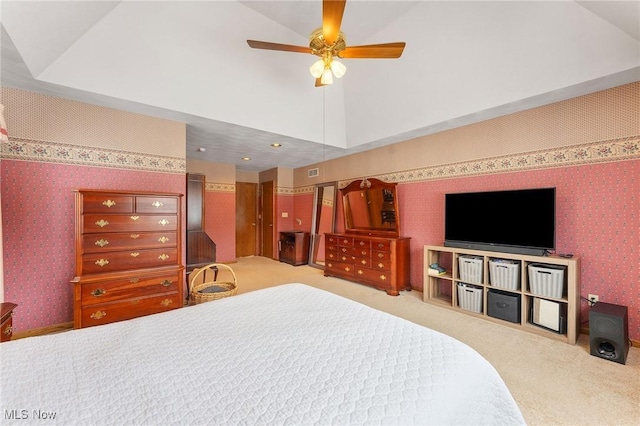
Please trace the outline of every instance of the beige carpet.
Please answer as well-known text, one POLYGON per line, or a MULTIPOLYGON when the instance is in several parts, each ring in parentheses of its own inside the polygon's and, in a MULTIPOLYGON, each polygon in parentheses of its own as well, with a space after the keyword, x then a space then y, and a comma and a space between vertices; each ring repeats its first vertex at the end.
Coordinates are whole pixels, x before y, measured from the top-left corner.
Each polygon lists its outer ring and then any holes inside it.
POLYGON ((347 281, 323 276, 323 270, 307 266, 294 266, 261 257, 245 257, 230 265, 236 274, 240 293, 290 282, 300 282, 337 294, 447 334, 471 346, 493 364, 508 386, 529 425, 640 425, 640 348, 631 348, 625 366, 589 355, 588 335, 581 335, 576 345, 571 345, 424 303, 421 292, 403 292, 397 297, 387 296, 385 292, 347 281))

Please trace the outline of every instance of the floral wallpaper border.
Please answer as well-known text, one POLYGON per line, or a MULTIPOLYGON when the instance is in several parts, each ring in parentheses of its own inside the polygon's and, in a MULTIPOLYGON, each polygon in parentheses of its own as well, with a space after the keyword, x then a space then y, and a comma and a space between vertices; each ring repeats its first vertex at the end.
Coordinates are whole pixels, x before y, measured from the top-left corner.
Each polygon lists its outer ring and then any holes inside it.
POLYGON ((230 192, 235 193, 236 191, 236 184, 221 183, 205 182, 205 191, 212 192, 230 192))
POLYGON ((79 165, 160 172, 180 174, 186 173, 186 158, 168 157, 115 150, 31 140, 15 138, 10 138, 9 141, 2 141, 0 152, 0 158, 9 159, 79 165))
MULTIPOLYGON (((412 182, 501 173, 519 171, 551 168, 617 161, 640 159, 640 136, 633 136, 614 140, 576 145, 560 148, 535 151, 530 152, 441 165, 404 171, 376 176, 371 176, 387 182, 412 182)), ((342 188, 353 180, 339 181, 339 187, 342 188)))

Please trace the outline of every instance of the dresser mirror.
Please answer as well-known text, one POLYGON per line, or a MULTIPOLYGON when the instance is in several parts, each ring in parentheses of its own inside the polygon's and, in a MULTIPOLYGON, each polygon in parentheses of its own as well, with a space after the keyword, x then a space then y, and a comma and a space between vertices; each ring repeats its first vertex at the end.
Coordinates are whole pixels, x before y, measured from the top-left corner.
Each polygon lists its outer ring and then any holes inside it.
POLYGON ((337 187, 336 182, 331 182, 316 185, 314 192, 314 198, 312 224, 310 240, 309 265, 316 267, 323 268, 325 263, 325 252, 324 248, 325 242, 325 234, 334 232, 335 216, 335 210, 337 187))
POLYGON ((399 236, 400 230, 396 183, 387 183, 373 178, 354 181, 341 190, 344 212, 346 233, 358 233, 372 235, 395 237, 399 236))

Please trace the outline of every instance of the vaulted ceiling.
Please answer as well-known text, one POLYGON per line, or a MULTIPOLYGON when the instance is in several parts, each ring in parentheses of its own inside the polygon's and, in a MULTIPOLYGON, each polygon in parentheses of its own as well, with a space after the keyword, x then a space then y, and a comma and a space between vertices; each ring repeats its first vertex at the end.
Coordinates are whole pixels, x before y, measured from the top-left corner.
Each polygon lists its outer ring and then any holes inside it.
POLYGON ((0 9, 2 28, 2 85, 179 121, 187 123, 187 158, 236 164, 239 170, 260 171, 278 166, 294 168, 568 98, 640 80, 640 1, 347 1, 342 26, 348 46, 403 41, 408 43, 400 59, 344 59, 348 73, 332 85, 317 89, 308 68, 318 58, 306 54, 250 49, 246 39, 307 46, 309 33, 322 24, 322 5, 320 0, 284 1, 19 1, 3 0, 0 9), (269 146, 276 141, 284 146, 276 150, 269 146))

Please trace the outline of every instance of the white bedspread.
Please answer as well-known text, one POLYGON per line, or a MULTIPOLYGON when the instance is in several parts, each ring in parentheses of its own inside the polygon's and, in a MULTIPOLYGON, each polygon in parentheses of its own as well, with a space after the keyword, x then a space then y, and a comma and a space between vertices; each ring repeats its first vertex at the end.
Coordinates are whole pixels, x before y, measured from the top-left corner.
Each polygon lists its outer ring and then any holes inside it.
POLYGON ((288 284, 133 320, 53 335, 23 339, 0 344, 1 372, 1 424, 83 424, 87 425, 172 424, 268 425, 353 424, 525 424, 520 411, 495 369, 475 351, 450 337, 324 291, 300 284, 288 284))

